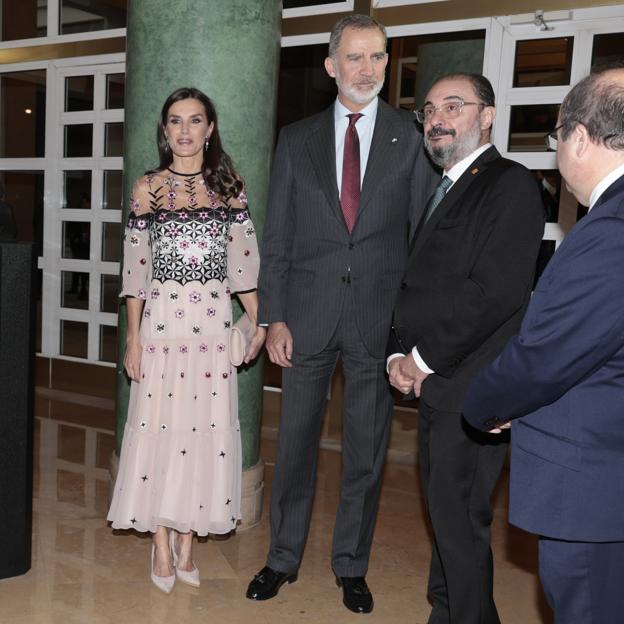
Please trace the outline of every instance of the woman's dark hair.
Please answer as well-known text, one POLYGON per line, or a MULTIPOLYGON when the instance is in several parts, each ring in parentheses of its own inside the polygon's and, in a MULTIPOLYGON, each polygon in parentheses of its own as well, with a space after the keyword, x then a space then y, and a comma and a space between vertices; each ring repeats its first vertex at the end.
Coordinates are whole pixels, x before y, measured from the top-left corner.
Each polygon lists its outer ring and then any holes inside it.
POLYGON ((203 158, 202 171, 207 187, 218 193, 223 199, 227 199, 238 196, 243 190, 243 183, 241 178, 235 170, 231 159, 223 149, 218 128, 216 109, 210 98, 201 91, 193 87, 184 87, 176 90, 168 96, 162 108, 159 122, 157 126, 157 142, 160 160, 159 170, 165 170, 172 164, 173 156, 166 137, 165 130, 168 114, 171 106, 177 102, 188 99, 195 99, 201 102, 206 114, 208 124, 215 123, 210 137, 208 149, 203 151, 203 158))

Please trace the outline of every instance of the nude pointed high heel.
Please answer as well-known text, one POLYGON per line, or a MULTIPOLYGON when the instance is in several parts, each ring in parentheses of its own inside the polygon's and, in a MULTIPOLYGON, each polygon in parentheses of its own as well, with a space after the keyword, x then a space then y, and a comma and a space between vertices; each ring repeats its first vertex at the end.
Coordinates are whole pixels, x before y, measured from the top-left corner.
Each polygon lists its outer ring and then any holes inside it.
POLYGON ((158 576, 154 573, 154 563, 155 545, 152 543, 150 564, 151 574, 151 580, 156 587, 168 595, 172 591, 176 580, 176 576, 174 573, 173 575, 164 577, 158 576))
POLYGON ((175 568, 175 574, 180 581, 194 587, 200 587, 199 571, 195 563, 192 561, 194 569, 190 571, 186 571, 178 569, 178 558, 175 547, 175 531, 171 529, 169 536, 169 542, 175 568))

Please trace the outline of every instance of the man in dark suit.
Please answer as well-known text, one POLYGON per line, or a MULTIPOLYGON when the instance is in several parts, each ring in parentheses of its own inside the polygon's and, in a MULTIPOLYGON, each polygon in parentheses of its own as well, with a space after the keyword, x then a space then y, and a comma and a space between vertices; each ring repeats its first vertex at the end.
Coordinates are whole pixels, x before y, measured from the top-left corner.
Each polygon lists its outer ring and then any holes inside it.
POLYGON ((624 64, 619 68, 590 75, 573 88, 561 106, 557 127, 547 138, 556 150, 559 169, 569 189, 590 212, 566 236, 538 282, 518 336, 511 339, 500 356, 476 377, 464 402, 464 416, 478 429, 499 431, 513 420, 510 493, 510 522, 539 536, 540 577, 549 603, 554 610, 556 624, 612 624, 624 620, 624 415, 624 64))
POLYGON ((262 600, 274 597, 283 583, 296 580, 307 536, 315 484, 320 428, 329 385, 337 360, 341 356, 345 378, 343 421, 341 493, 333 537, 332 568, 343 591, 343 603, 354 612, 370 612, 374 602, 365 580, 373 534, 393 404, 384 375, 386 343, 394 302, 407 259, 409 223, 416 224, 437 178, 422 149, 422 139, 412 113, 390 107, 377 97, 382 86, 387 59, 385 30, 369 16, 355 15, 341 19, 333 28, 325 68, 339 86, 336 104, 319 114, 282 129, 273 167, 262 249, 259 285, 259 322, 268 324, 267 349, 271 361, 282 366, 282 413, 271 502, 271 544, 266 566, 257 574, 246 592, 249 598, 262 600))
POLYGON ((544 225, 544 212, 537 183, 527 168, 503 158, 488 141, 495 113, 493 88, 485 77, 472 74, 456 74, 441 78, 432 86, 418 115, 424 126, 425 146, 432 159, 445 170, 442 180, 432 196, 410 252, 409 261, 395 309, 388 363, 391 384, 405 393, 420 395, 418 440, 422 484, 434 538, 428 593, 433 606, 429 624, 499 624, 493 597, 492 560, 490 548, 491 494, 503 465, 506 445, 495 437, 464 429, 460 410, 466 387, 479 368, 496 357, 509 337, 518 330, 530 293, 544 225))

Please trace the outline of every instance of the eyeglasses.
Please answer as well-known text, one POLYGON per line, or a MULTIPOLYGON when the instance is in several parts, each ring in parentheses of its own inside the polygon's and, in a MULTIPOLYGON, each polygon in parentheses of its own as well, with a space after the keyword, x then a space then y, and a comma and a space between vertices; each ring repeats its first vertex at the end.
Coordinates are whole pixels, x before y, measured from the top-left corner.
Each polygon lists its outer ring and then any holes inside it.
POLYGON ((487 104, 478 102, 466 102, 460 99, 447 102, 437 107, 430 105, 425 106, 420 110, 416 111, 417 120, 422 124, 431 119, 436 112, 440 112, 441 116, 445 119, 453 119, 459 117, 463 110, 463 106, 472 105, 483 107, 488 106, 487 104))
POLYGON ((547 150, 557 151, 558 143, 558 131, 564 126, 559 124, 555 129, 548 133, 544 135, 544 139, 547 150))

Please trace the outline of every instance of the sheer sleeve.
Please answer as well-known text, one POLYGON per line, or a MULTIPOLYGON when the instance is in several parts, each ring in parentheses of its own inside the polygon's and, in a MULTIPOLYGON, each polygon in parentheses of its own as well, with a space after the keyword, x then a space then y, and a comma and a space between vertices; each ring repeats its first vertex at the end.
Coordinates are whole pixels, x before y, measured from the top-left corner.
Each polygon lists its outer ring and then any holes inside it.
POLYGON ((228 279, 232 293, 256 290, 259 268, 259 255, 255 229, 251 220, 247 205, 246 193, 242 192, 239 196, 230 200, 229 204, 230 210, 230 230, 228 244, 228 279))
POLYGON ((129 204, 129 213, 125 230, 123 250, 122 290, 119 296, 146 299, 149 283, 151 279, 152 260, 151 255, 150 226, 153 215, 150 204, 150 177, 142 177, 134 184, 129 204))

